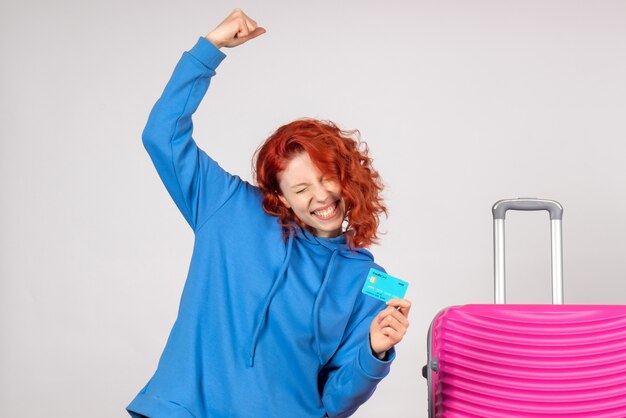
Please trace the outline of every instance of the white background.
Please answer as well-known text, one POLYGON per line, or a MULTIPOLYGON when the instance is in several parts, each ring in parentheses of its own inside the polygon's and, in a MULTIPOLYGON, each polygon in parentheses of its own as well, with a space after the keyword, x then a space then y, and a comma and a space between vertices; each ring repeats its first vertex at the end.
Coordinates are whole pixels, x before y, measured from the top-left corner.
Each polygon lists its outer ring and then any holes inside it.
MULTIPOLYGON (((249 180, 252 151, 279 125, 302 116, 332 119, 344 128, 359 128, 387 185, 385 193, 390 211, 380 246, 372 248, 378 260, 391 274, 410 281, 411 327, 390 373, 371 400, 355 414, 359 417, 426 417, 426 385, 419 372, 426 359, 426 333, 432 317, 444 306, 492 301, 492 205, 497 199, 529 196, 556 199, 566 208, 563 223, 566 302, 625 304, 626 159, 626 1, 391 1, 196 1, 156 1, 2 0, 0 12, 0 205, 0 417, 125 417, 125 407, 153 373, 175 317, 192 249, 193 234, 167 194, 141 144, 140 135, 149 112, 181 54, 217 24, 237 5, 269 30, 266 35, 228 53, 196 118, 196 141, 226 169, 249 180)), ((549 225, 546 213, 509 213, 507 227, 509 302, 549 302, 549 225)))

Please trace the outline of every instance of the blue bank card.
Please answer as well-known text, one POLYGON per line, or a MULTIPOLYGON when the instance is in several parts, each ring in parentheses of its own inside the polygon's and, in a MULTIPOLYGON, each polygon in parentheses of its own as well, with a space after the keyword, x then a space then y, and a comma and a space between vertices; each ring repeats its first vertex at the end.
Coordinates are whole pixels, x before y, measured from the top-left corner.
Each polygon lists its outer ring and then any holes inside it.
POLYGON ((362 290, 362 293, 385 302, 394 298, 404 298, 408 287, 409 283, 400 279, 396 278, 376 269, 371 268, 368 275, 362 290))

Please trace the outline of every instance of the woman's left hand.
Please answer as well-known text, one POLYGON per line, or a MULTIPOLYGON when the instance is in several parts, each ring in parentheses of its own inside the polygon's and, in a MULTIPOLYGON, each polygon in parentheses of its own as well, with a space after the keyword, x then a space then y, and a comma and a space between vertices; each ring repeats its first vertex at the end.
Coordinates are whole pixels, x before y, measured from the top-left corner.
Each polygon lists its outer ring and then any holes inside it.
POLYGON ((386 352, 402 340, 409 326, 408 314, 409 314, 411 303, 408 299, 392 299, 387 302, 388 306, 377 315, 372 322, 370 328, 370 341, 371 349, 379 359, 384 358, 386 352))

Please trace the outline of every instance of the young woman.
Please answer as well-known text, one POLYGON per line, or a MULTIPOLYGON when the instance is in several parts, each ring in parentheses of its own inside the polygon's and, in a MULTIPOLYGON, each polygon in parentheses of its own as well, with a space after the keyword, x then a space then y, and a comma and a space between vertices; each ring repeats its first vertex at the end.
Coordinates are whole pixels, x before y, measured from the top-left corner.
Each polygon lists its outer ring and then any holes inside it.
POLYGON ((379 215, 386 210, 379 196, 381 186, 367 156, 349 132, 340 131, 334 124, 310 119, 295 121, 278 129, 257 152, 256 172, 258 188, 228 173, 196 146, 192 136, 192 115, 204 96, 217 66, 226 57, 219 48, 237 46, 266 32, 237 8, 216 28, 183 55, 161 97, 153 109, 143 135, 144 143, 164 184, 196 235, 190 268, 180 304, 179 312, 155 374, 127 408, 132 417, 171 418, 236 417, 349 417, 373 393, 378 382, 387 375, 397 342, 401 341, 408 327, 409 300, 396 299, 383 303, 360 293, 370 268, 380 268, 365 247, 375 241, 379 215))

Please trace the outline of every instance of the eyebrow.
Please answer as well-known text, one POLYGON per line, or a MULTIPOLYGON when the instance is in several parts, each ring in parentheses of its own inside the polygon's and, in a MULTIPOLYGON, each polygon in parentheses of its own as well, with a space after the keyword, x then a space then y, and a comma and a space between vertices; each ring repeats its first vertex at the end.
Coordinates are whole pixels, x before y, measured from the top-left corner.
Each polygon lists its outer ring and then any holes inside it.
POLYGON ((308 186, 308 183, 304 182, 303 182, 290 186, 291 189, 294 189, 299 188, 303 186, 308 186))

